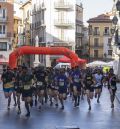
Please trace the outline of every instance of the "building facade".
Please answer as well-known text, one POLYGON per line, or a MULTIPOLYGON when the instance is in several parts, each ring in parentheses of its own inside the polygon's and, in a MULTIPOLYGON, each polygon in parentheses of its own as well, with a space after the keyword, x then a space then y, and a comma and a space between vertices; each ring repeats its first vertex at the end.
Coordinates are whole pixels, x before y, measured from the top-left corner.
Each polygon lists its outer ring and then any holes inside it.
POLYGON ((112 59, 112 48, 111 44, 112 36, 111 31, 112 25, 112 21, 109 16, 105 14, 102 14, 94 18, 92 18, 88 20, 89 26, 89 52, 90 58, 89 56, 89 61, 97 60, 101 60, 108 61, 112 59))
POLYGON ((78 3, 76 5, 76 31, 75 38, 76 36, 75 47, 75 51, 80 58, 82 57, 84 53, 83 49, 84 49, 83 39, 84 35, 83 20, 83 8, 82 4, 78 3))
POLYGON ((14 22, 13 13, 12 14, 13 10, 13 0, 1 0, 0 3, 0 58, 4 59, 7 61, 5 62, 0 62, 1 64, 1 68, 4 63, 6 64, 9 60, 9 54, 10 54, 12 50, 13 38, 13 26, 14 22))
MULTIPOLYGON (((79 6, 76 1, 77 0, 35 0, 37 1, 32 0, 32 23, 31 27, 32 33, 31 32, 32 38, 32 45, 35 45, 35 37, 38 36, 39 38, 39 46, 47 46, 56 47, 54 46, 61 47, 66 47, 74 51, 76 51, 76 48, 79 47, 82 41, 82 32, 83 20, 83 16, 82 12, 83 10, 82 6, 79 2, 79 6), (75 13, 80 13, 79 15, 75 13)), ((47 66, 50 66, 52 61, 57 58, 59 57, 57 56, 45 56, 41 55, 39 61, 47 66)))
POLYGON ((13 49, 15 49, 19 47, 19 43, 20 44, 18 39, 20 39, 20 36, 19 36, 21 32, 20 25, 21 27, 22 20, 22 16, 20 8, 21 7, 23 3, 14 1, 14 38, 13 49))
MULTIPOLYGON (((27 44, 27 46, 31 45, 31 29, 30 31, 31 23, 31 0, 29 0, 24 3, 13 3, 15 4, 14 8, 16 12, 14 16, 16 24, 14 24, 14 28, 16 32, 17 31, 18 34, 17 35, 16 33, 15 39, 17 39, 17 48, 22 46, 26 46, 27 44), (18 25, 18 29, 17 27, 18 25), (17 36, 18 35, 18 38, 17 36)), ((30 66, 30 55, 23 55, 22 58, 21 56, 19 60, 18 58, 18 64, 27 64, 25 65, 30 66)))

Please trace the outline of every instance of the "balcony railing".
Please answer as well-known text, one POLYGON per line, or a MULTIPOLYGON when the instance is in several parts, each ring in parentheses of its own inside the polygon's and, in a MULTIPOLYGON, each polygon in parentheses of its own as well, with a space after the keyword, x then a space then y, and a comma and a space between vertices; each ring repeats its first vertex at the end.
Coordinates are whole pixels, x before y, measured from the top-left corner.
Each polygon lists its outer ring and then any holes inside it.
POLYGON ((76 32, 76 37, 83 37, 84 35, 85 34, 76 32))
POLYGON ((8 17, 2 18, 1 16, 0 19, 0 23, 7 23, 8 21, 8 17))
POLYGON ((99 31, 95 31, 94 30, 93 35, 98 35, 99 37, 100 33, 99 31))
POLYGON ((107 32, 103 32, 104 37, 105 36, 109 36, 110 34, 110 32, 105 33, 107 32))
POLYGON ((91 48, 96 49, 103 48, 103 45, 90 45, 91 48))
POLYGON ((74 25, 71 21, 62 19, 58 20, 60 19, 54 21, 54 25, 58 27, 72 27, 74 25))
POLYGON ((73 8, 73 4, 72 6, 69 2, 55 2, 54 5, 55 9, 72 9, 73 8))

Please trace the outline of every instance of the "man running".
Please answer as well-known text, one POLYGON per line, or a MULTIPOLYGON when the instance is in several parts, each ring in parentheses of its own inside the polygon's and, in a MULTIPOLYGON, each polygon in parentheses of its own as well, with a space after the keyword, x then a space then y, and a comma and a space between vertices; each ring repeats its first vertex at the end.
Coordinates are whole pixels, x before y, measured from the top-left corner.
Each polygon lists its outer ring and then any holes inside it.
POLYGON ((10 109, 11 97, 12 94, 14 90, 14 84, 15 78, 14 74, 10 69, 10 67, 7 67, 7 70, 3 73, 1 78, 3 82, 3 89, 5 97, 6 98, 8 99, 8 111, 10 109))
POLYGON ((39 66, 36 70, 35 73, 36 83, 37 93, 39 98, 38 99, 40 103, 39 108, 40 109, 41 109, 41 105, 43 105, 43 101, 45 94, 46 80, 45 81, 46 77, 46 73, 43 66, 39 66))
POLYGON ((75 104, 74 102, 74 107, 79 106, 80 101, 80 97, 82 84, 82 79, 81 74, 79 68, 80 67, 75 67, 75 68, 71 76, 72 76, 72 81, 73 89, 73 93, 75 104))
POLYGON ((22 94, 23 100, 25 103, 25 107, 27 111, 26 117, 30 117, 30 106, 29 105, 31 104, 32 100, 32 81, 33 77, 28 71, 27 67, 25 66, 23 66, 23 70, 22 79, 23 90, 22 94))
POLYGON ((65 74, 64 69, 60 69, 60 74, 58 76, 57 81, 59 89, 58 88, 59 94, 59 99, 61 104, 61 108, 63 111, 64 107, 64 100, 65 100, 67 96, 66 97, 67 91, 67 82, 68 80, 65 74))
POLYGON ((117 79, 115 74, 114 73, 113 69, 110 69, 109 78, 109 83, 108 88, 110 93, 111 107, 112 108, 114 108, 115 92, 116 93, 117 88, 116 83, 117 79))
POLYGON ((94 83, 93 76, 90 70, 91 69, 87 69, 85 77, 84 82, 86 89, 87 97, 87 101, 89 106, 89 110, 91 110, 91 99, 93 99, 94 93, 94 84, 93 86, 94 83))
POLYGON ((97 98, 97 103, 101 103, 100 102, 99 100, 101 95, 103 83, 103 76, 100 69, 97 69, 97 73, 94 75, 95 83, 95 98, 97 98))

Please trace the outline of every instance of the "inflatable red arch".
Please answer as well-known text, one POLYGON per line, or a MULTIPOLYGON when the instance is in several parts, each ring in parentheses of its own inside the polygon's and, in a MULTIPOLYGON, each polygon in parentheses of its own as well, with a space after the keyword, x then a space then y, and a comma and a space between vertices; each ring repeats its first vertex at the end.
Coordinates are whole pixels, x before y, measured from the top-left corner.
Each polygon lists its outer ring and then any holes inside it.
POLYGON ((74 67, 78 65, 78 57, 74 52, 67 48, 63 47, 38 47, 28 46, 24 46, 19 48, 18 48, 10 54, 9 59, 9 65, 11 69, 12 67, 12 69, 17 67, 17 60, 19 56, 32 54, 36 54, 51 55, 64 55, 69 58, 71 59, 71 63, 72 67, 74 67))

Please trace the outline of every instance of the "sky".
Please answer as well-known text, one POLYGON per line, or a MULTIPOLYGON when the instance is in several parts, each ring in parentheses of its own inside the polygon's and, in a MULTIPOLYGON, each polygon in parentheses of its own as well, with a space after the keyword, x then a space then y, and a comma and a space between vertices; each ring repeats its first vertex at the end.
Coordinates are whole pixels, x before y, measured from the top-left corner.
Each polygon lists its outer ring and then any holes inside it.
POLYGON ((80 1, 83 3, 84 12, 83 13, 84 17, 83 15, 84 19, 84 24, 87 25, 87 22, 86 21, 90 19, 88 18, 92 18, 97 16, 103 13, 110 12, 112 10, 113 4, 113 0, 77 0, 80 1))

